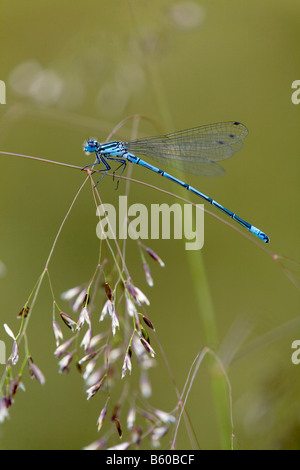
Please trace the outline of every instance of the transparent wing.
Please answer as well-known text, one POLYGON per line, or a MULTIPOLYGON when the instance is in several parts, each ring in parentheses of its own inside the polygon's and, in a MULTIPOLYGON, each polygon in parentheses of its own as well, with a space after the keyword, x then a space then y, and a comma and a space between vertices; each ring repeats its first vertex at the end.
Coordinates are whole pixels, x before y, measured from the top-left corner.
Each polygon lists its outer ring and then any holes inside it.
POLYGON ((211 177, 220 176, 224 174, 225 172, 224 168, 217 163, 212 161, 203 162, 199 161, 196 163, 192 161, 188 160, 169 160, 165 158, 160 161, 157 157, 156 160, 163 164, 168 165, 169 168, 180 170, 190 174, 202 176, 211 177))
POLYGON ((243 147, 243 139, 247 136, 248 132, 247 128, 241 123, 231 121, 203 126, 166 135, 139 139, 125 144, 129 152, 144 158, 150 158, 156 161, 167 165, 190 173, 211 176, 221 174, 225 171, 215 162, 223 160, 228 158, 243 147))

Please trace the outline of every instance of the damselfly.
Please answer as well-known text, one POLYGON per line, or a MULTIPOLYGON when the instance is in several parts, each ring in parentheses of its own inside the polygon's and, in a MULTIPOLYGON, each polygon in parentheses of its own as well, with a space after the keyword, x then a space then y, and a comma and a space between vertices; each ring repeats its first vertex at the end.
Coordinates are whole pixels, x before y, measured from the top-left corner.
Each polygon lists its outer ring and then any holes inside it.
POLYGON ((97 184, 111 168, 108 161, 117 161, 119 165, 114 173, 120 169, 122 174, 128 162, 137 164, 163 176, 187 189, 219 209, 266 243, 270 242, 269 237, 256 227, 240 218, 234 213, 188 184, 176 178, 170 174, 152 165, 141 158, 149 158, 172 167, 194 174, 209 176, 219 175, 224 172, 223 168, 216 162, 227 159, 243 147, 243 140, 248 134, 247 128, 239 122, 229 121, 230 122, 217 123, 177 132, 161 136, 143 138, 130 142, 124 142, 118 141, 102 144, 92 138, 84 144, 84 151, 88 154, 95 152, 96 162, 90 166, 103 163, 103 173, 97 184))

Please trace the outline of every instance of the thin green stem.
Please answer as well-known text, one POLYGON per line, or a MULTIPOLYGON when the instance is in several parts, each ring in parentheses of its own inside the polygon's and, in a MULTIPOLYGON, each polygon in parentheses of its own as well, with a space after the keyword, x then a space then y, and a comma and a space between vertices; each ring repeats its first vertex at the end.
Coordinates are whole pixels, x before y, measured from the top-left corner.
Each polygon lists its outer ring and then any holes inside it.
MULTIPOLYGON (((195 294, 198 307, 199 317, 202 327, 204 343, 209 346, 216 347, 219 343, 218 339, 216 322, 212 298, 203 258, 201 251, 191 251, 187 250, 187 259, 192 279, 195 294)), ((229 447, 231 432, 231 425, 228 413, 228 400, 225 388, 224 378, 222 374, 214 374, 215 367, 212 372, 212 383, 215 412, 217 416, 220 444, 222 449, 226 449, 229 447)), ((169 108, 159 70, 154 59, 146 57, 146 66, 149 73, 153 93, 163 120, 169 130, 173 129, 173 120, 169 108)), ((192 194, 188 194, 189 201, 192 194)), ((181 189, 182 194, 185 190, 181 189)), ((212 369, 212 361, 210 365, 212 369)))

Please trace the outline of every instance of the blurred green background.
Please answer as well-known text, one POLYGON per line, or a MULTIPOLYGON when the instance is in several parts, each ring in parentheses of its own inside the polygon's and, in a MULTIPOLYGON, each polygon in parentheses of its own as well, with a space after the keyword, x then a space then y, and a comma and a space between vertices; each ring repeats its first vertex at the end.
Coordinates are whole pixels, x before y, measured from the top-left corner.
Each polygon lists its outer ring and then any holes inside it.
MULTIPOLYGON (((270 250, 299 261, 299 143, 300 107, 291 103, 292 81, 299 79, 300 4, 298 0, 228 0, 178 1, 157 0, 47 1, 35 0, 2 2, 0 8, 1 67, 0 77, 7 85, 6 105, 0 105, 0 150, 31 155, 81 166, 91 162, 82 151, 82 141, 91 136, 103 140, 119 121, 133 114, 145 115, 160 122, 160 130, 173 131, 219 121, 236 120, 243 122, 250 129, 244 149, 224 164, 226 175, 215 179, 184 176, 188 182, 266 232, 271 238, 270 250), (32 87, 33 76, 39 79, 32 87)), ((205 246, 202 250, 220 343, 208 345, 226 357, 234 351, 244 333, 246 337, 228 370, 232 387, 234 420, 238 446, 248 449, 300 448, 299 367, 291 363, 291 343, 300 336, 296 320, 299 313, 299 292, 263 248, 207 214, 205 218, 205 246)), ((0 280, 1 303, 0 324, 7 323, 16 332, 19 324, 16 318, 42 270, 58 228, 85 174, 68 169, 1 155, 0 214, 0 260, 6 265, 6 274, 0 280)), ((51 297, 45 281, 30 323, 29 335, 31 354, 48 379, 44 388, 28 379, 25 393, 19 392, 9 421, 0 426, 0 448, 5 449, 81 448, 97 438, 96 422, 101 406, 99 401, 86 402, 80 374, 58 375, 54 351, 51 297)), ((193 275, 182 240, 152 240, 147 244, 162 256, 166 266, 163 270, 152 263, 154 288, 146 286, 137 247, 130 242, 127 257, 130 272, 152 302, 148 310, 180 390, 184 385, 189 368, 196 354, 206 343, 193 275)), ((86 188, 79 198, 63 231, 50 266, 56 295, 89 279, 97 261, 98 241, 95 236, 96 216, 90 189, 86 188)), ((187 405, 201 448, 219 449, 220 443, 209 371, 209 361, 205 361, 198 374, 187 405)), ((176 405, 176 395, 162 358, 158 353, 156 368, 151 371, 153 394, 150 400, 154 407, 169 410, 176 405)), ((175 199, 139 185, 131 184, 130 203, 175 203, 175 199)), ((134 168, 132 176, 180 195, 177 187, 140 168, 134 168)), ((109 177, 100 183, 103 202, 117 202, 117 196, 124 193, 125 183, 121 183, 117 194, 109 177)), ((160 131, 148 122, 142 120, 139 135, 151 135, 160 131)), ((188 436, 182 424, 177 447, 190 448, 188 436)), ((132 128, 128 125, 117 134, 120 139, 130 138, 132 128)), ((0 337, 10 350, 10 340, 0 328, 0 337)))

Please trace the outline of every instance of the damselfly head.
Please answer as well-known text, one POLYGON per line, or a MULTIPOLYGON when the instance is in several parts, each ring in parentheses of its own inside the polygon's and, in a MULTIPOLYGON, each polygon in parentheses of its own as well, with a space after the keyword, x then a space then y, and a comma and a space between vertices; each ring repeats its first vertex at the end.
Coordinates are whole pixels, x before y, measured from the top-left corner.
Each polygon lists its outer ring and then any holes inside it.
POLYGON ((100 146, 97 140, 93 139, 90 139, 86 141, 85 140, 83 148, 86 154, 88 155, 91 153, 95 152, 99 147, 100 146))

